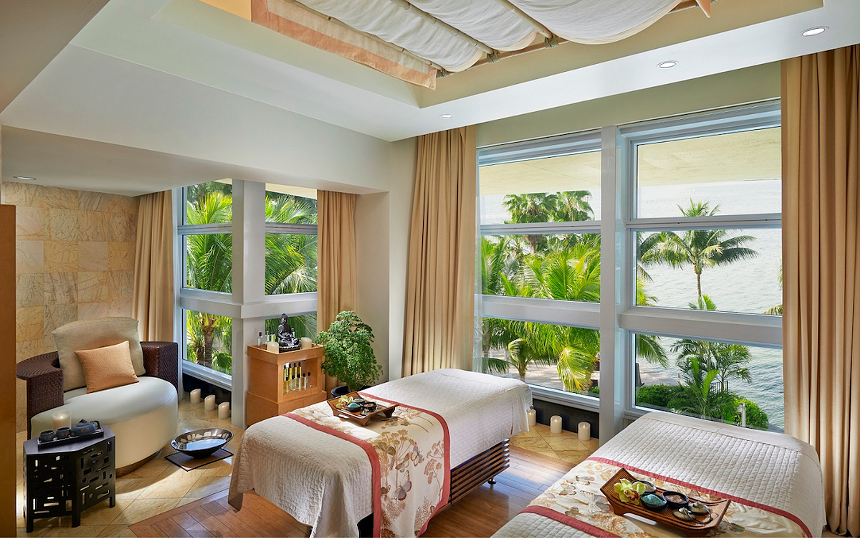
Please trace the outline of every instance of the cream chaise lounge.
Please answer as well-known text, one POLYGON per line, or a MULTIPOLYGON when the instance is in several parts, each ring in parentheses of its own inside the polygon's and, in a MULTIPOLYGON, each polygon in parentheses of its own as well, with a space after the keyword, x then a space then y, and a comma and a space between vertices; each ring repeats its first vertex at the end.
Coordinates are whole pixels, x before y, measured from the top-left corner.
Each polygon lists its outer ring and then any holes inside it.
POLYGON ((102 424, 110 426, 116 437, 116 466, 119 474, 129 471, 156 453, 176 435, 178 420, 178 345, 173 342, 140 342, 138 336, 138 321, 130 318, 104 318, 73 322, 57 329, 54 334, 59 350, 31 358, 17 364, 17 377, 27 382, 27 404, 28 436, 35 439, 41 431, 52 429, 52 414, 59 409, 70 411, 72 425, 82 419, 97 420, 102 424), (89 393, 74 351, 97 348, 120 343, 128 340, 138 382, 89 393))

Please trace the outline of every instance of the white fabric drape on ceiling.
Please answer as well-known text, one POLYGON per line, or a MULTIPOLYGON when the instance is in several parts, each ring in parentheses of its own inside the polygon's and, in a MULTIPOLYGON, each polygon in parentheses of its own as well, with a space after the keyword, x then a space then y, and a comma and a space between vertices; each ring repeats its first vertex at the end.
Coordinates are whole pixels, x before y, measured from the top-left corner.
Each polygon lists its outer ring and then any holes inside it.
MULTIPOLYGON (((484 52, 470 40, 434 23, 416 10, 421 10, 495 50, 519 50, 532 43, 537 34, 533 25, 497 0, 412 0, 403 3, 393 0, 298 0, 305 6, 342 22, 360 31, 372 34, 452 71, 465 70, 483 57, 484 52)), ((509 0, 517 7, 558 36, 571 41, 596 44, 614 42, 641 31, 673 9, 682 0, 509 0)))

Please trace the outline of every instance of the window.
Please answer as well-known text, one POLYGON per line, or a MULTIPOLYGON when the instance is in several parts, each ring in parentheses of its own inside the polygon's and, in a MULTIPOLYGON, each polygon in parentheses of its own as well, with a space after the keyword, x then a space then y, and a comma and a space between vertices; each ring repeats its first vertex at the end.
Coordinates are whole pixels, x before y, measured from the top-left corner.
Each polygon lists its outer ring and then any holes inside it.
POLYGON ((265 240, 266 257, 265 270, 265 294, 272 295, 311 292, 317 291, 317 238, 316 233, 317 217, 316 190, 268 185, 265 195, 265 217, 267 222, 265 240))
MULTIPOLYGON (((184 338, 182 372, 232 390, 233 356, 243 357, 245 342, 255 342, 258 332, 276 333, 278 320, 273 317, 285 311, 298 336, 316 337, 317 225, 316 190, 226 179, 185 187, 177 194, 177 252, 184 262, 177 269, 178 296, 177 333, 184 338), (232 337, 234 328, 246 340, 234 343, 232 337), (233 257, 234 247, 243 254, 240 260, 233 257), (234 193, 242 205, 234 208, 234 193), (234 280, 239 283, 240 290, 234 290, 234 280), (253 303, 253 308, 242 308, 253 303)), ((242 368, 243 361, 237 360, 235 368, 242 368)), ((237 416, 244 416, 239 406, 237 416)))
POLYGON ((232 318, 187 310, 185 314, 186 324, 186 347, 185 360, 206 368, 228 375, 232 375, 232 318))
POLYGON ((781 326, 782 301, 780 116, 778 103, 767 103, 621 126, 608 126, 599 131, 508 144, 478 149, 478 205, 480 228, 477 246, 475 368, 499 375, 525 378, 536 397, 601 411, 601 429, 617 430, 620 414, 631 420, 654 408, 735 422, 739 403, 746 403, 748 426, 780 430, 783 425, 781 326))
POLYGON ((599 331, 592 329, 551 324, 499 319, 484 317, 481 342, 483 349, 482 369, 488 373, 520 379, 532 385, 589 396, 599 395, 599 331))
POLYGON ((781 339, 773 338, 782 310, 781 254, 781 166, 779 112, 772 104, 662 121, 622 129, 633 173, 628 183, 634 196, 626 226, 630 246, 627 261, 632 308, 620 317, 622 328, 632 329, 631 368, 635 367, 634 406, 656 408, 730 422, 738 421, 737 406, 745 401, 749 427, 781 429, 783 425, 782 353, 778 348, 781 339))
POLYGON ((636 363, 638 372, 635 403, 639 406, 710 418, 740 424, 740 415, 737 408, 742 401, 746 404, 747 426, 763 429, 773 426, 782 429, 784 425, 782 355, 781 350, 721 341, 713 341, 690 338, 675 338, 636 334, 636 363))
POLYGON ((580 398, 592 398, 597 393, 599 345, 599 333, 595 328, 599 314, 601 257, 600 250, 600 161, 599 140, 594 132, 555 139, 545 144, 527 143, 483 149, 479 153, 479 213, 480 217, 479 296, 481 308, 477 314, 480 330, 476 332, 476 368, 494 374, 521 378, 535 387, 580 398))

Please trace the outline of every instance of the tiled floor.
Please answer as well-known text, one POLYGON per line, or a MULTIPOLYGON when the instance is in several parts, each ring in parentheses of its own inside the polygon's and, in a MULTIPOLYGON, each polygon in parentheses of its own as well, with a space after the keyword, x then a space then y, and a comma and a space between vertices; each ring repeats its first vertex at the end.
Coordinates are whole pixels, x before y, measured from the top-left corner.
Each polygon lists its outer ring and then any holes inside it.
MULTIPOLYGON (((167 511, 173 508, 228 488, 232 466, 232 458, 228 458, 188 472, 182 470, 163 458, 175 451, 168 445, 162 451, 160 455, 135 471, 117 479, 117 493, 116 506, 112 509, 107 502, 83 512, 81 527, 71 528, 71 517, 36 519, 34 525, 34 532, 26 534, 23 513, 24 499, 23 476, 19 473, 17 488, 17 516, 18 536, 107 536, 134 537, 128 525, 167 511)), ((217 417, 217 411, 204 411, 202 403, 191 405, 187 398, 179 404, 179 433, 207 427, 224 427, 234 432, 234 438, 226 447, 234 454, 244 431, 217 417)), ((23 469, 22 458, 22 446, 26 437, 25 432, 19 432, 17 442, 18 470, 23 469)))
POLYGON ((535 428, 515 436, 511 440, 512 445, 548 456, 557 458, 575 465, 586 459, 593 452, 598 448, 599 444, 598 440, 594 438, 584 442, 579 441, 577 434, 563 430, 560 434, 552 434, 549 427, 538 423, 535 428))

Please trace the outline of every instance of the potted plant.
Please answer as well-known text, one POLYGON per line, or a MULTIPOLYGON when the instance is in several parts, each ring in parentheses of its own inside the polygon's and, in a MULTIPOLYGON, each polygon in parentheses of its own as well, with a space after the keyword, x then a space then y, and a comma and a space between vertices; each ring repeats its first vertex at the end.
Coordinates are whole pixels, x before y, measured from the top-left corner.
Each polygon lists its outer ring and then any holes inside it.
POLYGON ((329 375, 336 377, 341 383, 345 383, 347 387, 338 387, 332 390, 333 397, 363 388, 375 382, 382 373, 382 368, 378 363, 371 345, 374 338, 371 328, 353 311, 344 311, 339 313, 327 331, 321 331, 317 337, 317 343, 325 348, 325 359, 322 364, 323 370, 329 375))

